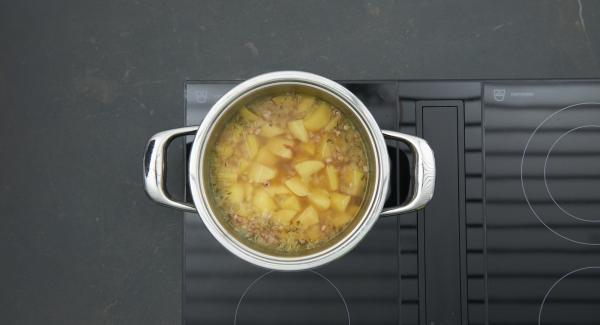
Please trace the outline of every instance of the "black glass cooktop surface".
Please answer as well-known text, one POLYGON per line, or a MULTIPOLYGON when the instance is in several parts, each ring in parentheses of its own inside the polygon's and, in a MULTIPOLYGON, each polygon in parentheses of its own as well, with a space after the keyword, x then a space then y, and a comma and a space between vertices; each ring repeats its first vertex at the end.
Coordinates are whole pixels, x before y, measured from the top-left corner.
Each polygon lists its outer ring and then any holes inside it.
MULTIPOLYGON (((195 324, 599 324, 600 317, 600 81, 509 81, 498 82, 422 81, 406 82, 343 82, 366 104, 382 128, 420 136, 427 140, 435 152, 437 172, 436 192, 428 207, 418 212, 380 219, 364 240, 349 254, 321 268, 302 272, 275 272, 255 267, 230 254, 207 231, 198 215, 186 212, 184 226, 184 324, 195 324)), ((237 82, 187 82, 186 87, 186 125, 198 125, 214 103, 237 82)), ((392 164, 391 193, 386 206, 403 203, 410 193, 412 155, 403 144, 388 142, 388 151, 392 164)))
POLYGON ((568 324, 600 324, 600 107, 600 87, 598 83, 574 82, 570 83, 528 83, 518 84, 494 83, 484 85, 485 145, 485 189, 488 310, 490 322, 501 324, 513 323, 568 324))

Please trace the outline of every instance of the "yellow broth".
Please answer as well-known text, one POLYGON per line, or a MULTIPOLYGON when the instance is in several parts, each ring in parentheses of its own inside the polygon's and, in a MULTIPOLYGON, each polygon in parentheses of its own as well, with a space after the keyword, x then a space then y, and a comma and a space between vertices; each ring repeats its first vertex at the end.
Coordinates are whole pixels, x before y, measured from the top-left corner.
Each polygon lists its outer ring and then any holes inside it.
POLYGON ((289 93, 283 95, 261 97, 241 107, 236 115, 227 122, 218 138, 209 158, 210 183, 217 207, 221 209, 220 218, 240 236, 260 248, 287 255, 295 255, 307 250, 321 247, 345 229, 357 215, 365 197, 369 168, 363 140, 352 121, 341 111, 327 102, 313 96, 302 94, 289 93))

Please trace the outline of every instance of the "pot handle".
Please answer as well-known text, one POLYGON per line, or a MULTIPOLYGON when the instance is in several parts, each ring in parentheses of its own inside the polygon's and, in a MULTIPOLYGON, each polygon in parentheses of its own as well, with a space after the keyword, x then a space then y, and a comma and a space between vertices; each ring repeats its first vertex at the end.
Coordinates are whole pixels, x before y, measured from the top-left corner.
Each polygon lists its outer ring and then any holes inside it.
POLYGON ((166 189, 165 178, 166 180, 167 149, 171 142, 178 137, 195 134, 198 129, 197 125, 160 132, 151 137, 147 144, 144 156, 143 168, 144 174, 144 184, 145 190, 149 197, 156 202, 161 204, 190 212, 196 212, 195 207, 188 203, 176 201, 171 198, 166 189))
POLYGON ((382 130, 384 137, 391 140, 395 140, 403 142, 409 146, 414 153, 414 162, 415 168, 413 186, 413 195, 409 202, 404 205, 385 209, 381 212, 381 216, 389 216, 404 213, 422 208, 431 200, 434 192, 436 175, 434 154, 430 146, 424 139, 394 131, 382 130))

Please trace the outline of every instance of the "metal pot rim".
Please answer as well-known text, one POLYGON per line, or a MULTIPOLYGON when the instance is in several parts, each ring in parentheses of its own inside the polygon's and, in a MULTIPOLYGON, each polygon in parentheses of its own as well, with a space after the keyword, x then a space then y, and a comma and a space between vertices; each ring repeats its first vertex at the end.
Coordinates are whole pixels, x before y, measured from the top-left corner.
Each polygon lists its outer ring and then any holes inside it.
POLYGON ((250 79, 236 86, 215 103, 204 119, 197 132, 191 149, 189 163, 189 183, 194 204, 203 222, 214 237, 227 249, 235 255, 251 263, 265 268, 290 271, 307 269, 317 267, 336 259, 352 250, 364 237, 372 227, 378 218, 388 194, 390 167, 385 140, 377 123, 366 107, 356 96, 343 86, 329 79, 311 73, 296 71, 282 71, 263 74, 250 79), (329 93, 337 97, 356 113, 365 127, 367 132, 375 159, 371 171, 375 178, 372 199, 360 222, 343 239, 331 246, 308 255, 289 257, 274 256, 256 250, 240 242, 225 229, 211 210, 206 195, 206 190, 201 177, 204 163, 203 154, 214 124, 230 106, 234 102, 255 89, 271 85, 277 85, 284 83, 298 83, 305 84, 329 93))

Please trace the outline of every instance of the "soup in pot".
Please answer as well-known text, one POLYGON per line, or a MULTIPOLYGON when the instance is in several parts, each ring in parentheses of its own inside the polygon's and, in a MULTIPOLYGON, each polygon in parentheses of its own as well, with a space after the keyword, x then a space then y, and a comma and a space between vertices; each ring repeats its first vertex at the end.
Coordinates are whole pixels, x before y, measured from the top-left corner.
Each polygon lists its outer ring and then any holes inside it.
POLYGON ((209 157, 210 185, 222 222, 230 226, 238 235, 260 248, 283 254, 300 254, 306 250, 322 247, 344 230, 356 217, 365 198, 369 172, 369 168, 364 141, 351 120, 345 113, 320 98, 305 94, 288 93, 282 95, 261 97, 241 107, 236 115, 225 124, 209 157))

